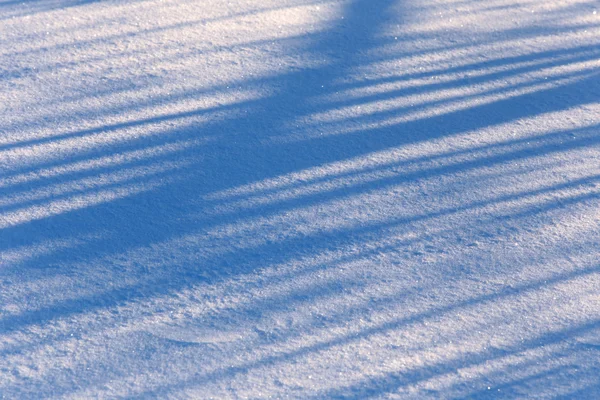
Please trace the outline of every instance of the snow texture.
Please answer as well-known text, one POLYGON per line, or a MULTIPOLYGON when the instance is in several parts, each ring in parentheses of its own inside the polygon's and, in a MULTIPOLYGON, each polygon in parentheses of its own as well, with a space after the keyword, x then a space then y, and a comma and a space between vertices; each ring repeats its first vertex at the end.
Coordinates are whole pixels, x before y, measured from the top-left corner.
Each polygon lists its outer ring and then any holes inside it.
POLYGON ((134 0, 0 0, 0 397, 9 399, 72 398, 184 399, 283 398, 309 399, 600 398, 600 3, 596 0, 134 0))

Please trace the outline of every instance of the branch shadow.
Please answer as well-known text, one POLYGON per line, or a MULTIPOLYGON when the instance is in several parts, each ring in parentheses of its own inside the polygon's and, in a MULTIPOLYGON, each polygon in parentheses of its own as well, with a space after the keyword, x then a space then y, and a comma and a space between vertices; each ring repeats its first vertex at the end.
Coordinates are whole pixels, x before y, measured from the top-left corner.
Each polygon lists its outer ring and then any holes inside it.
MULTIPOLYGON (((245 88, 273 88, 270 95, 190 111, 160 115, 3 144, 0 151, 27 151, 46 146, 66 146, 126 133, 108 144, 86 147, 64 159, 54 158, 18 168, 2 175, 0 253, 19 253, 56 239, 71 243, 74 237, 86 238, 70 247, 53 246, 40 254, 29 254, 16 262, 2 262, 2 286, 19 282, 32 286, 63 276, 90 290, 42 301, 43 294, 30 293, 36 307, 0 318, 0 334, 9 335, 47 326, 57 321, 74 321, 81 315, 120 307, 178 293, 199 285, 215 285, 295 260, 315 258, 332 249, 359 248, 358 254, 337 258, 337 263, 360 260, 385 252, 385 245, 369 251, 365 244, 399 229, 469 213, 483 212, 476 220, 484 227, 509 218, 513 223, 568 207, 595 204, 600 197, 598 174, 532 189, 528 188, 449 206, 441 203, 418 214, 395 215, 363 213, 322 224, 310 209, 335 203, 344 204, 371 194, 486 170, 600 146, 597 124, 440 153, 432 152, 407 160, 397 159, 317 176, 277 179, 394 150, 455 137, 474 131, 503 125, 598 102, 598 70, 566 72, 538 89, 536 81, 509 85, 485 94, 514 94, 482 101, 482 93, 354 115, 344 114, 340 121, 315 123, 297 131, 289 127, 318 113, 489 82, 549 68, 592 62, 597 59, 600 49, 592 45, 481 62, 440 71, 402 74, 379 80, 353 78, 353 74, 370 63, 385 60, 372 55, 389 44, 381 32, 386 24, 398 23, 390 9, 403 6, 402 2, 355 0, 344 3, 343 21, 317 36, 307 35, 307 53, 330 60, 323 65, 241 82, 245 88), (339 91, 413 80, 437 73, 448 75, 481 72, 473 78, 458 78, 339 101, 331 100, 339 91), (398 122, 395 118, 445 105, 461 99, 475 102, 465 107, 398 122), (235 194, 236 189, 275 180, 275 187, 235 194), (158 256, 155 269, 143 264, 151 258, 129 256, 135 253, 158 256), (193 121, 171 130, 167 124, 189 118, 193 121), (89 284, 99 273, 107 276, 106 280, 89 284), (511 205, 506 212, 495 210, 502 204, 511 205), (146 129, 157 131, 131 139, 146 129), (173 254, 159 254, 172 245, 173 254)), ((439 315, 540 289, 572 278, 599 273, 597 266, 445 305, 331 340, 232 367, 222 368, 136 394, 141 398, 167 396, 175 392, 227 380, 256 369, 287 362, 413 324, 439 315)), ((598 328, 598 320, 538 336, 504 352, 487 351, 375 378, 366 378, 356 384, 317 393, 315 398, 364 398, 381 396, 464 367, 553 344, 598 328)), ((346 288, 361 289, 361 281, 315 285, 303 295, 300 290, 235 309, 246 316, 285 312, 297 306, 342 294, 346 288)), ((336 315, 337 320, 348 320, 369 312, 369 307, 401 302, 415 294, 408 291, 356 309, 354 315, 336 315)), ((497 388, 505 390, 567 371, 560 368, 513 381, 497 388)), ((3 356, 33 352, 36 346, 28 343, 0 349, 3 356)), ((393 243, 395 249, 421 242, 424 234, 418 233, 415 238, 393 243)), ((206 95, 206 89, 181 94, 182 99, 206 95)), ((73 394, 73 388, 52 388, 53 395, 73 394)), ((108 376, 82 384, 94 387, 113 378, 108 376)), ((53 345, 66 338, 54 337, 36 345, 53 345)), ((474 391, 466 397, 485 398, 487 391, 474 391)), ((7 383, 0 388, 10 394, 18 389, 7 383)), ((276 339, 284 342, 294 335, 282 335, 276 339)), ((311 331, 312 320, 299 333, 311 331)))

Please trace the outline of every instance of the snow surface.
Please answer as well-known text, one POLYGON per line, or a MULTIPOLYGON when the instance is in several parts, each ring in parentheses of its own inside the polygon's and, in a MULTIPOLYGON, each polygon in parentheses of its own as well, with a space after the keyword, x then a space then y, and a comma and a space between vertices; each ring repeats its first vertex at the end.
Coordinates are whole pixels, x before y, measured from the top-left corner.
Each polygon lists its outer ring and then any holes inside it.
POLYGON ((0 398, 403 398, 600 398, 600 3, 596 0, 486 0, 146 0, 128 1, 46 0, 0 0, 0 398))

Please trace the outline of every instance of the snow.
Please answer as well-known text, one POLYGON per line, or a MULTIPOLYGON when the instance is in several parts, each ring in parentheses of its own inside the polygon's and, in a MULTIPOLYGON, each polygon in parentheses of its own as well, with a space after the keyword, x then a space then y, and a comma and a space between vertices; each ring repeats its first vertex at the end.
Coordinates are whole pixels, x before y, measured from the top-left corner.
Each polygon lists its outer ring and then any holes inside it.
POLYGON ((1 1, 0 6, 0 395, 4 398, 516 398, 599 398, 600 392, 600 17, 594 0, 465 1, 461 0, 233 0, 229 1, 141 0, 131 2, 71 0, 1 1))

